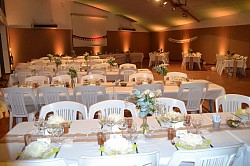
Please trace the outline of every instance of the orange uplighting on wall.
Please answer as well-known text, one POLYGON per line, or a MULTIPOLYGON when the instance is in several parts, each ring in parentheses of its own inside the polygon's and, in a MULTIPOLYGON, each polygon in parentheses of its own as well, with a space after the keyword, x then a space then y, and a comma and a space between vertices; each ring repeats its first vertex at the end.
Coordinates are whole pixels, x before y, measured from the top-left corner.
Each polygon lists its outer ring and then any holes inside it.
MULTIPOLYGON (((187 53, 190 48, 190 42, 186 42, 182 44, 182 51, 185 53, 187 53)), ((190 38, 188 31, 185 31, 184 29, 183 34, 183 39, 187 39, 190 38)))
POLYGON ((165 50, 165 41, 166 43, 165 36, 165 32, 160 32, 159 34, 158 32, 159 44, 158 42, 159 46, 159 49, 162 49, 163 53, 165 50))
POLYGON ((98 54, 96 53, 101 52, 101 46, 94 46, 92 47, 94 54, 98 54))
POLYGON ((130 47, 131 43, 130 43, 132 35, 131 32, 128 32, 124 31, 119 33, 120 37, 122 40, 122 49, 124 52, 128 51, 131 46, 130 47))

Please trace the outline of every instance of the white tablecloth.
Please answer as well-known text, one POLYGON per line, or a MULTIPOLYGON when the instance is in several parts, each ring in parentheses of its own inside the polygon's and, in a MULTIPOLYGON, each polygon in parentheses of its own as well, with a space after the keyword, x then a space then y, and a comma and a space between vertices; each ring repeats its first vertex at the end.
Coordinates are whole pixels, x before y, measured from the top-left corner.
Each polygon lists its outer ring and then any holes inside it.
MULTIPOLYGON (((250 129, 243 130, 231 130, 217 131, 209 133, 203 133, 204 137, 211 140, 211 144, 215 147, 221 147, 240 144, 242 142, 246 144, 242 147, 240 153, 238 154, 234 163, 235 166, 247 166, 250 164, 249 157, 250 152, 249 147, 250 142, 249 137, 250 133, 250 129)), ((77 166, 77 160, 81 155, 92 156, 100 156, 99 145, 95 142, 75 142, 72 144, 63 144, 57 157, 61 157, 65 159, 68 164, 73 166, 77 166)), ((156 150, 160 152, 160 165, 166 165, 171 157, 172 154, 177 150, 165 136, 161 138, 148 138, 137 140, 138 148, 139 153, 150 152, 156 150)), ((13 161, 17 158, 17 153, 21 151, 24 145, 23 143, 0 143, 0 162, 7 161, 13 161)), ((81 120, 79 121, 73 121, 70 129, 68 134, 86 133, 90 133, 93 128, 101 128, 97 120, 81 120)), ((34 132, 36 129, 32 122, 23 122, 14 127, 7 135, 15 134, 19 134, 20 139, 23 139, 22 133, 23 134, 34 132)), ((159 127, 158 123, 154 117, 149 117, 148 120, 150 126, 159 127)), ((206 116, 199 114, 190 116, 198 116, 204 119, 205 124, 212 124, 210 120, 206 116)), ((142 121, 139 118, 135 119, 139 127, 142 121)))

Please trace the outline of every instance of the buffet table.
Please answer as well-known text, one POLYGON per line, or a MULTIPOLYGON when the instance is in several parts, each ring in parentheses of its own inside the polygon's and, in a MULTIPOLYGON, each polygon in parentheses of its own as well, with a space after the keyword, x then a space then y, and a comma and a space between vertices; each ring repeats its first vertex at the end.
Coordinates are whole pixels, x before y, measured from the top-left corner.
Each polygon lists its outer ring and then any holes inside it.
MULTIPOLYGON (((101 130, 98 121, 94 119, 92 120, 81 120, 73 121, 70 127, 68 134, 64 134, 61 138, 61 141, 69 139, 73 140, 73 143, 63 142, 57 155, 51 157, 64 158, 68 165, 77 166, 77 159, 81 156, 100 156, 99 146, 96 139, 96 133, 101 130)), ((230 113, 219 113, 222 117, 221 128, 217 130, 212 129, 211 114, 191 114, 192 117, 202 117, 204 124, 200 132, 205 138, 211 140, 211 145, 215 148, 241 144, 242 142, 244 145, 237 155, 233 165, 237 165, 246 166, 250 164, 250 140, 246 137, 250 135, 250 128, 249 123, 246 127, 242 124, 238 129, 229 128, 225 123, 224 117, 235 116, 230 113)), ((166 128, 160 126, 155 117, 148 117, 148 123, 150 127, 150 133, 145 137, 138 132, 135 140, 138 146, 138 152, 142 153, 155 151, 159 151, 160 155, 160 165, 166 165, 174 152, 181 149, 176 148, 169 140, 168 141, 166 128)), ((21 152, 24 146, 24 139, 23 135, 28 133, 32 134, 32 141, 43 136, 36 134, 37 129, 32 122, 23 122, 14 127, 11 131, 0 140, 0 146, 1 150, 0 155, 0 162, 11 161, 15 161, 17 157, 18 152, 21 152)), ((138 129, 143 119, 138 118, 133 119, 137 123, 138 129)), ((189 131, 194 132, 192 126, 189 131)), ((179 129, 185 130, 186 126, 179 129)), ((51 137, 50 135, 45 137, 51 137)))

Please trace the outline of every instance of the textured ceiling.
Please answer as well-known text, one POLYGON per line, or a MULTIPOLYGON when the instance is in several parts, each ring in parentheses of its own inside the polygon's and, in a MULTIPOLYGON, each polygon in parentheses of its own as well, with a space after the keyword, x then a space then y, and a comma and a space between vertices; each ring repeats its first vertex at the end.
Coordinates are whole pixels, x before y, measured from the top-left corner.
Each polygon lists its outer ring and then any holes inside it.
MULTIPOLYGON (((171 1, 177 1, 175 0, 167 0, 168 2, 164 7, 160 7, 160 3, 155 0, 74 0, 74 1, 89 5, 112 13, 114 14, 123 15, 132 19, 139 25, 150 31, 158 31, 163 30, 168 28, 182 25, 203 20, 220 17, 235 14, 246 11, 250 11, 250 0, 187 0, 187 5, 174 11, 172 10, 171 1), (188 17, 182 17, 183 9, 189 11, 188 17)), ((184 0, 180 1, 184 3, 184 0)))

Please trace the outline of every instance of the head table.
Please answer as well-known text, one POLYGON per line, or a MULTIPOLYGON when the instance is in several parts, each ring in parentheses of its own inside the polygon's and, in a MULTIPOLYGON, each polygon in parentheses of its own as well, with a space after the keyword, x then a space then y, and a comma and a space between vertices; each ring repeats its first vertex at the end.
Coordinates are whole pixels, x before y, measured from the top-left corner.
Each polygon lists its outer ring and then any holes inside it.
MULTIPOLYGON (((207 113, 203 114, 191 114, 192 117, 202 117, 204 122, 202 129, 200 130, 205 139, 211 140, 211 145, 214 146, 209 148, 225 147, 228 146, 237 145, 242 143, 244 144, 240 149, 233 164, 234 165, 246 166, 250 164, 250 141, 249 137, 250 133, 250 125, 248 124, 243 125, 236 129, 229 128, 225 123, 225 117, 234 116, 232 113, 218 113, 222 118, 221 126, 219 130, 214 130, 212 127, 212 117, 211 113, 207 113)), ((72 122, 68 134, 62 134, 61 141, 68 139, 73 140, 73 143, 63 143, 58 154, 51 157, 64 158, 68 165, 77 166, 77 161, 80 156, 100 156, 99 145, 97 144, 96 133, 101 130, 97 119, 77 120, 72 122)), ((141 137, 137 137, 136 142, 138 146, 138 152, 143 153, 155 151, 159 151, 160 155, 160 165, 166 165, 175 151, 180 150, 170 143, 172 142, 167 139, 167 132, 166 128, 161 127, 154 116, 148 117, 148 121, 151 131, 145 138, 140 134, 141 137)), ((35 134, 37 129, 32 122, 22 122, 16 126, 3 137, 0 141, 0 162, 12 161, 16 161, 17 155, 24 148, 24 134, 28 133, 32 134, 32 140, 44 136, 35 134)), ((137 123, 138 129, 142 122, 142 119, 138 118, 133 119, 137 123)), ((191 127, 190 131, 192 132, 195 130, 191 127)), ((186 129, 185 126, 179 129, 186 129)))

